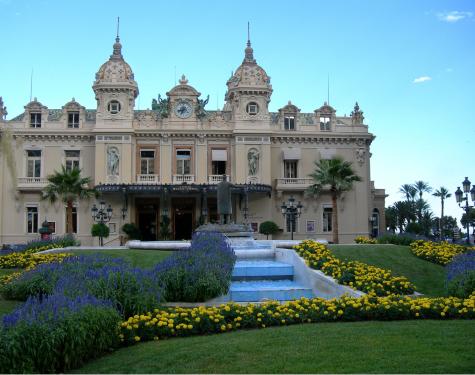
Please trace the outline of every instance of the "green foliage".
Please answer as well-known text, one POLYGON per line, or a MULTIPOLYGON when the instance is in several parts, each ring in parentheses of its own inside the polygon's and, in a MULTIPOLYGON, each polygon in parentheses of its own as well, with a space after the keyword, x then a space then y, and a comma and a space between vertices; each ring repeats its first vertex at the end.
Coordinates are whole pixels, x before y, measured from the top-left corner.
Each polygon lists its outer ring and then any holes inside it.
POLYGON ((390 244, 408 246, 414 241, 414 237, 402 235, 392 234, 386 234, 377 238, 377 242, 380 244, 390 244))
POLYGON ((0 328, 0 373, 62 373, 68 370, 81 366, 88 360, 96 357, 113 348, 118 346, 117 328, 120 321, 120 317, 117 311, 111 307, 87 305, 78 311, 66 311, 54 320, 44 316, 33 321, 22 321, 9 328, 0 328))
POLYGON ((411 222, 409 223, 408 223, 405 229, 406 232, 418 235, 423 233, 423 230, 422 225, 416 222, 411 222))
POLYGON ((475 292, 475 270, 471 270, 461 274, 454 278, 448 283, 447 288, 449 295, 461 298, 468 298, 471 294, 475 292))
POLYGON ((268 240, 268 236, 276 233, 279 231, 279 227, 278 226, 275 222, 271 221, 264 221, 266 222, 262 222, 259 227, 259 233, 266 235, 268 240))
POLYGON ((127 236, 129 240, 136 240, 134 239, 140 240, 141 238, 141 234, 139 228, 133 223, 127 223, 122 226, 122 230, 127 236))
POLYGON ((96 223, 92 225, 91 231, 91 235, 94 237, 98 237, 107 238, 109 235, 109 228, 106 224, 102 223, 96 223))

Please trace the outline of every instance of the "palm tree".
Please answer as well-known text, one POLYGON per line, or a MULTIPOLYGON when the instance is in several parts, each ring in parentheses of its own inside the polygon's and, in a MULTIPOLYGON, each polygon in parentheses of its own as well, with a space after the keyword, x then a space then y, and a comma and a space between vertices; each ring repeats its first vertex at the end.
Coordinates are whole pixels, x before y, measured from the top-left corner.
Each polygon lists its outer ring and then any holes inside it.
POLYGON ((414 221, 415 218, 412 201, 398 201, 393 204, 396 213, 397 219, 397 225, 399 228, 399 232, 402 233, 405 231, 405 228, 410 221, 414 221))
POLYGON ((307 192, 313 194, 317 194, 325 187, 329 185, 332 202, 332 225, 333 243, 339 243, 338 220, 337 201, 343 192, 351 190, 353 186, 354 182, 362 181, 360 177, 356 175, 351 166, 351 163, 337 157, 330 159, 324 159, 319 161, 315 161, 315 171, 309 175, 315 183, 308 188, 307 192))
POLYGON ((69 170, 63 165, 60 172, 56 171, 47 178, 49 183, 45 188, 42 195, 42 199, 47 199, 52 203, 53 203, 60 199, 66 204, 66 231, 69 235, 73 233, 73 204, 76 199, 84 199, 96 195, 96 190, 89 188, 91 181, 89 177, 84 178, 80 176, 81 171, 76 168, 69 170))
POLYGON ((441 200, 441 213, 440 220, 439 224, 440 240, 442 240, 443 225, 444 211, 444 202, 447 198, 451 197, 451 195, 445 187, 441 187, 435 191, 432 195, 440 198, 441 200))
POLYGON ((422 199, 422 196, 424 192, 430 193, 432 190, 428 183, 425 182, 420 180, 421 181, 416 181, 413 186, 419 194, 419 199, 422 199))
POLYGON ((417 192, 416 188, 413 185, 409 184, 403 184, 399 190, 400 194, 401 193, 406 197, 406 201, 414 201, 416 196, 417 192))

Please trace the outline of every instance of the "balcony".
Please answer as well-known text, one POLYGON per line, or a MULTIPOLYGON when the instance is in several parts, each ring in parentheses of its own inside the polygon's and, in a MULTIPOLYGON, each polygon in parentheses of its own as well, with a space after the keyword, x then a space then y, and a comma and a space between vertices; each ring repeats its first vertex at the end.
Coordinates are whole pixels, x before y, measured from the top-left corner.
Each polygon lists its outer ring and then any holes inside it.
POLYGON ((276 179, 276 190, 287 191, 302 191, 306 190, 309 186, 313 184, 313 179, 311 178, 280 178, 276 179))
MULTIPOLYGON (((217 184, 222 181, 222 176, 224 175, 209 175, 208 178, 208 183, 211 184, 217 184)), ((228 175, 226 175, 226 181, 230 181, 230 176, 228 175)))
POLYGON ((153 174, 138 174, 136 177, 136 182, 142 184, 155 184, 159 183, 159 175, 153 174))
POLYGON ((173 175, 173 183, 175 184, 190 183, 190 184, 195 182, 195 176, 193 175, 173 175))
POLYGON ((48 182, 47 178, 37 177, 21 177, 17 179, 17 188, 20 190, 41 190, 47 186, 48 182))

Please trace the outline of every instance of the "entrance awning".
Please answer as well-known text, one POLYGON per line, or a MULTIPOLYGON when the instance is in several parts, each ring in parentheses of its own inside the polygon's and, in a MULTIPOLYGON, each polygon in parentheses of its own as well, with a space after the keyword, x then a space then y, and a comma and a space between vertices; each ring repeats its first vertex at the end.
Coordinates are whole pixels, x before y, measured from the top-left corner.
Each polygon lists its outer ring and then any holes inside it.
MULTIPOLYGON (((95 186, 96 190, 102 193, 117 193, 117 192, 126 194, 129 193, 145 194, 172 193, 191 194, 205 192, 212 193, 217 191, 217 184, 211 184, 143 184, 100 184, 95 186)), ((270 196, 273 188, 269 185, 261 184, 234 184, 231 191, 235 194, 256 193, 264 193, 270 196)))

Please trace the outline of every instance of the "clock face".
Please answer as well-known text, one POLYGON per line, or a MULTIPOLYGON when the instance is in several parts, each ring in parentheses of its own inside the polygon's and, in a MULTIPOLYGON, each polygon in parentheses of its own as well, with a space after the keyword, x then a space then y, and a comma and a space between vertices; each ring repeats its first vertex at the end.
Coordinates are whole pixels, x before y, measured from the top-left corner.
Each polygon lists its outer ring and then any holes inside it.
POLYGON ((175 107, 175 114, 180 118, 184 119, 190 117, 192 113, 192 107, 189 103, 184 101, 179 101, 175 107))

